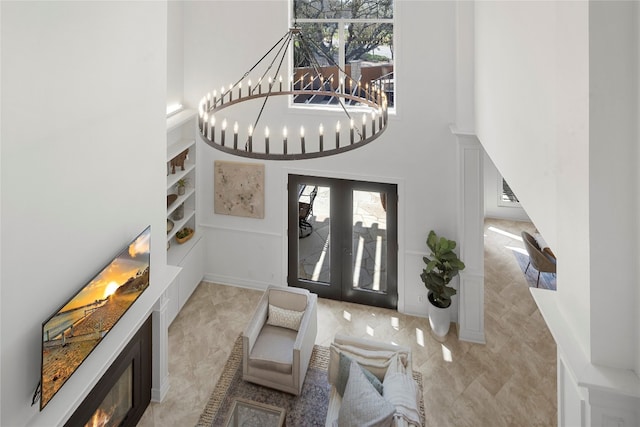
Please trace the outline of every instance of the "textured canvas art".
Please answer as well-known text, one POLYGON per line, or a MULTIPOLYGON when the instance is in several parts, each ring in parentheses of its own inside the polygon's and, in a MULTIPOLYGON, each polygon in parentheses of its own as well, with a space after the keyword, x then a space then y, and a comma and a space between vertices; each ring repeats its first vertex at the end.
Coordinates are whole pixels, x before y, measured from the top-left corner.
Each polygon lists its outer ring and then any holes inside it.
POLYGON ((219 214, 264 219, 264 183, 265 171, 264 164, 245 163, 222 161, 214 161, 214 213, 219 214))

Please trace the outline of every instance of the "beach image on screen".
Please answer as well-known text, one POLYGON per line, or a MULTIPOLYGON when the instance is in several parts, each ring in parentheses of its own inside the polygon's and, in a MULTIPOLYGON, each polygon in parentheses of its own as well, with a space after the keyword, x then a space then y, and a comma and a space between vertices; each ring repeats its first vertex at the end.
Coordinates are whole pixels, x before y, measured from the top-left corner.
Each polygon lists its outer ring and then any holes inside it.
POLYGON ((41 410, 140 295, 149 285, 149 271, 150 257, 149 252, 150 228, 147 228, 86 285, 66 304, 47 321, 43 325, 41 404, 41 410))

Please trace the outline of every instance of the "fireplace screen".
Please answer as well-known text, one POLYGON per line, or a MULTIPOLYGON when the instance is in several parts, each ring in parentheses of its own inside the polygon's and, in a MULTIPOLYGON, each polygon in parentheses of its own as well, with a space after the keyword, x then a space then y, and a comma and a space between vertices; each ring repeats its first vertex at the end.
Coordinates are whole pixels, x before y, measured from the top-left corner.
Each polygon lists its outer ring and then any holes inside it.
POLYGON ((85 426, 86 427, 116 427, 120 425, 133 405, 133 389, 132 385, 133 379, 133 369, 131 363, 126 369, 107 395, 85 426))

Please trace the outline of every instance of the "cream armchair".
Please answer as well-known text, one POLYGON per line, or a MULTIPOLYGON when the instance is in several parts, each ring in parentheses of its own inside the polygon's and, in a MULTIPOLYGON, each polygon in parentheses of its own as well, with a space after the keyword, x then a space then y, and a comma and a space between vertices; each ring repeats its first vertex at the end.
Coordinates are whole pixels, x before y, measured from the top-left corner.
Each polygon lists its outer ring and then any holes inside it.
POLYGON ((253 317, 243 332, 243 380, 280 390, 296 395, 300 394, 309 363, 317 332, 317 296, 304 289, 294 288, 281 288, 272 286, 267 289, 259 302, 253 317))

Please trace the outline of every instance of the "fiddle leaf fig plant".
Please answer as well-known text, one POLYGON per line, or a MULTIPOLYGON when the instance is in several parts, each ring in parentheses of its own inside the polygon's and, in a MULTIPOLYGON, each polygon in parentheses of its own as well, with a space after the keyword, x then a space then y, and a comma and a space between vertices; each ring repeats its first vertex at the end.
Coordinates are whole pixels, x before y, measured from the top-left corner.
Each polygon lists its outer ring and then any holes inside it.
POLYGON ((431 251, 430 257, 423 257, 423 260, 426 265, 423 270, 420 276, 426 288, 430 291, 429 298, 430 302, 437 307, 442 308, 446 308, 450 306, 451 302, 451 297, 457 293, 455 288, 448 286, 452 279, 460 273, 458 272, 465 268, 465 264, 461 261, 453 250, 456 248, 456 242, 442 237, 438 238, 435 232, 431 230, 426 241, 427 245, 431 251))

